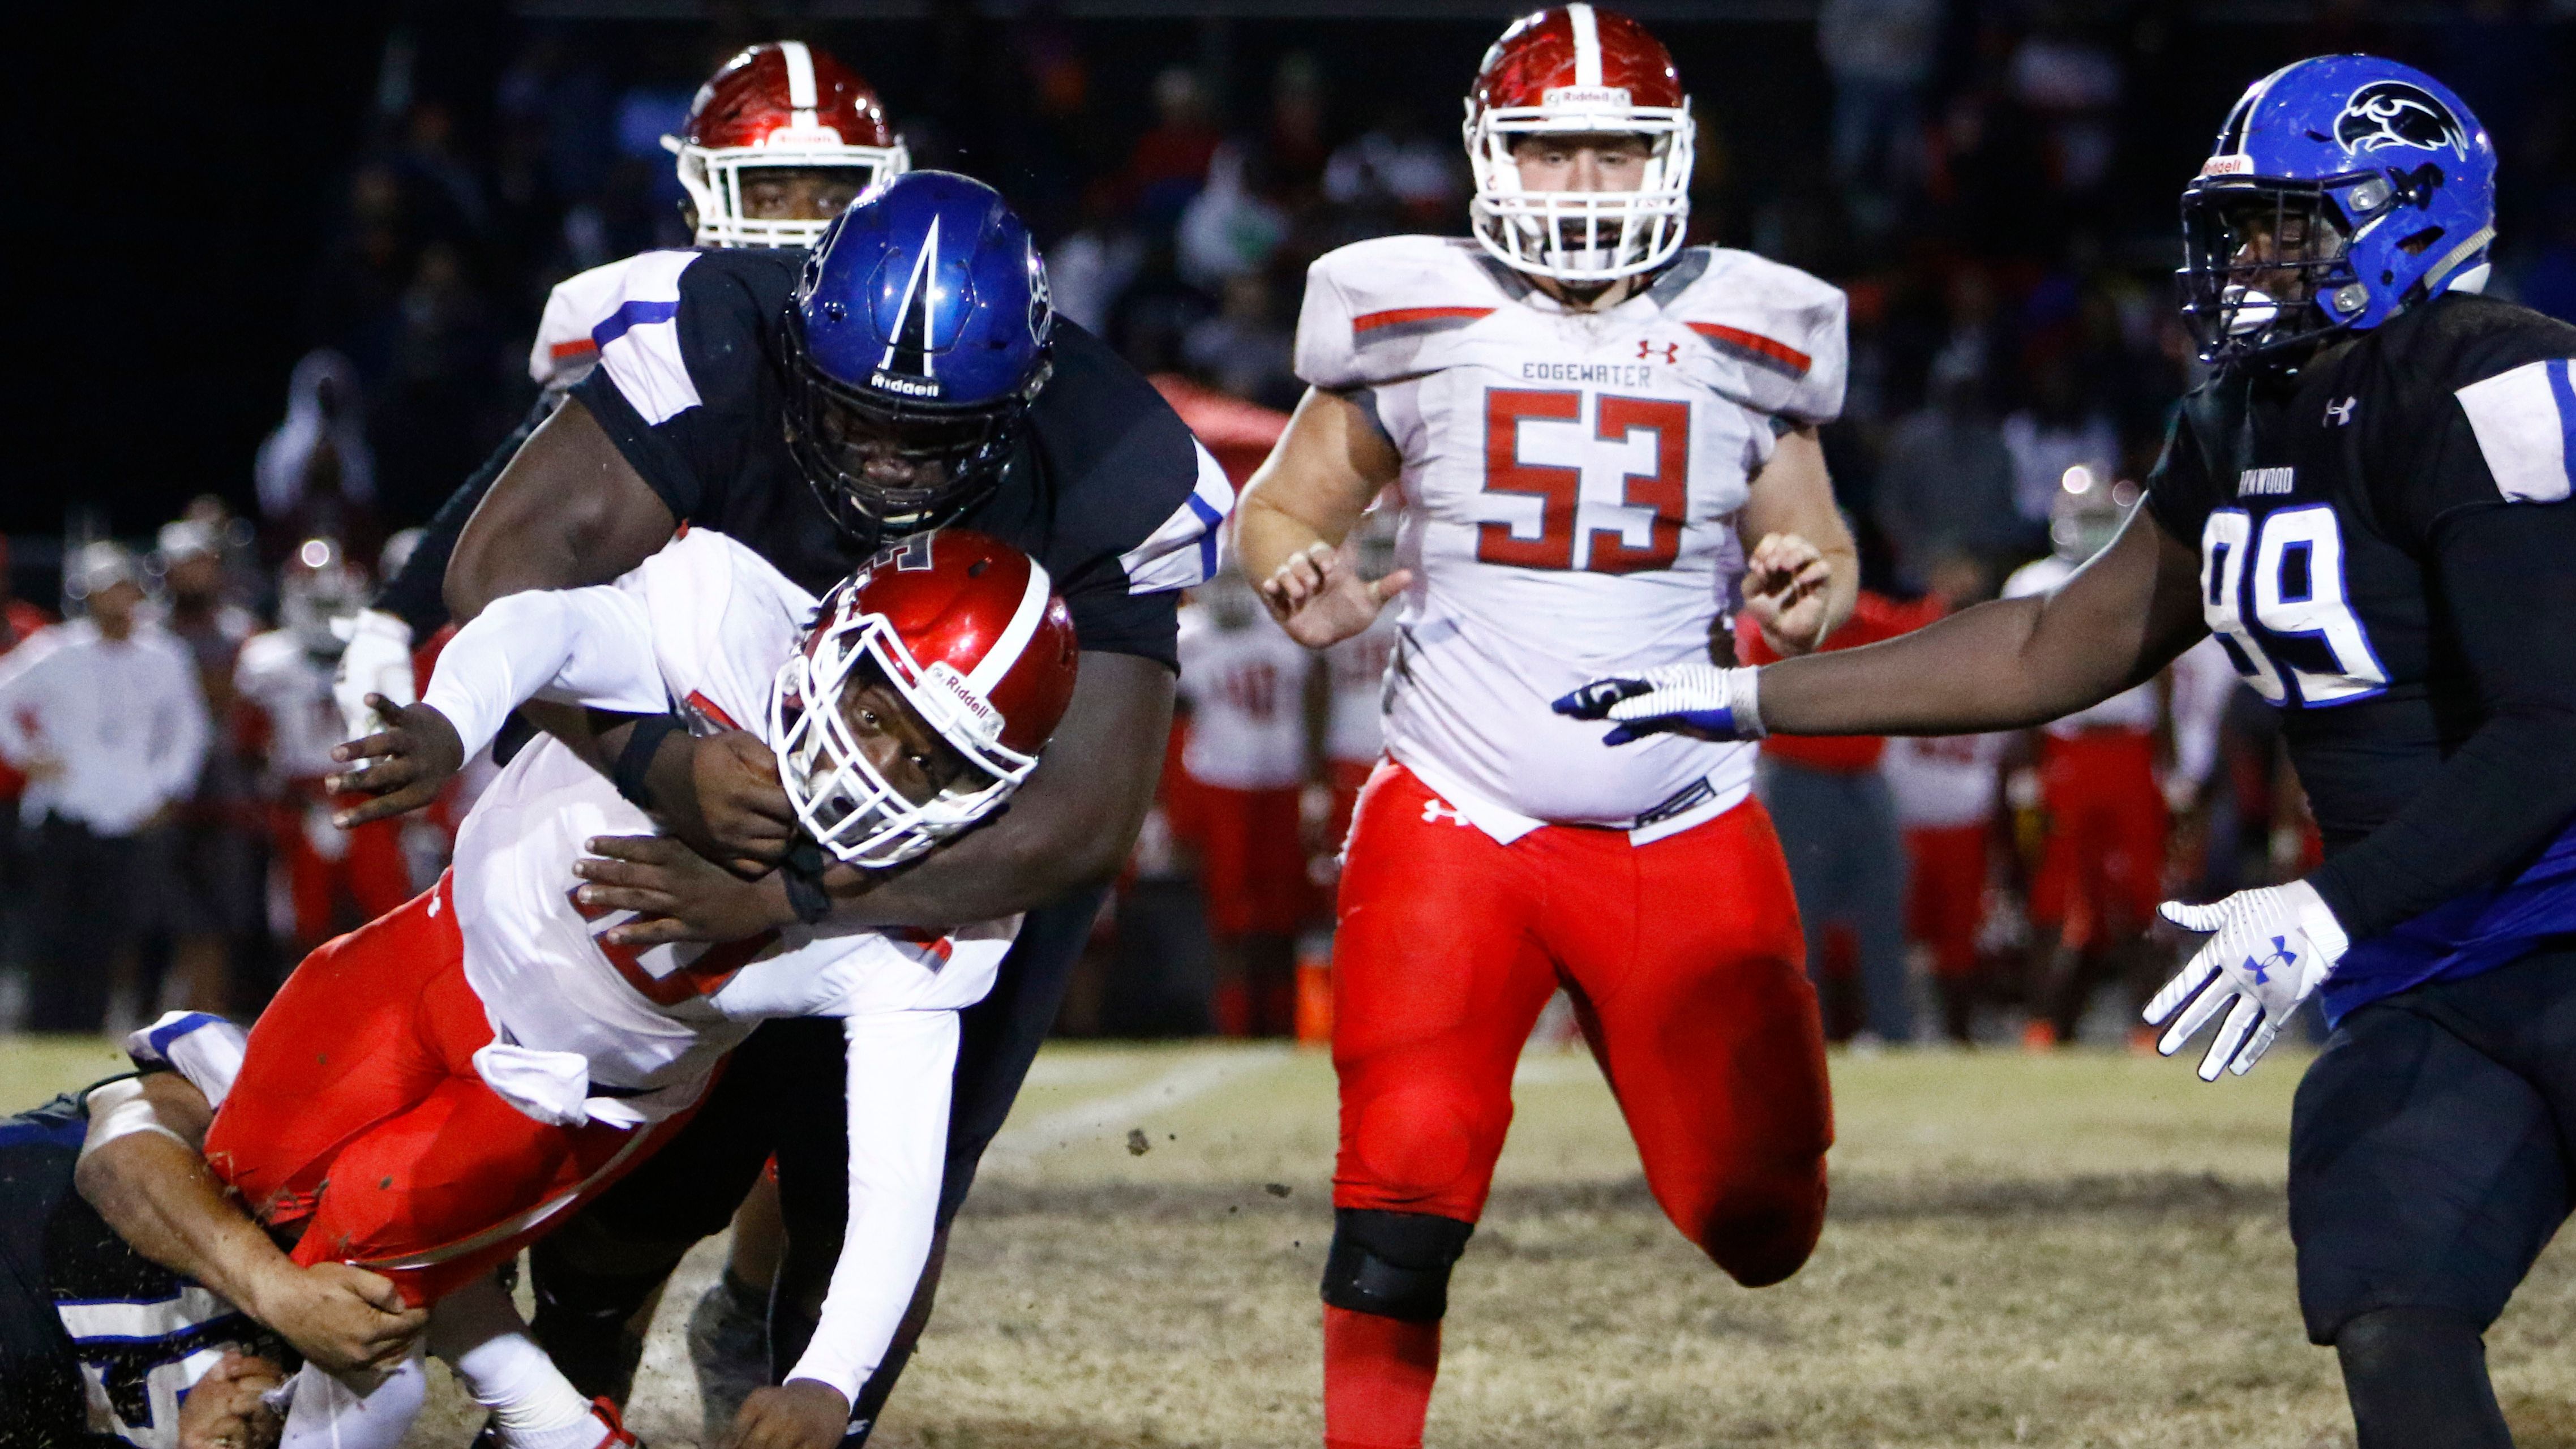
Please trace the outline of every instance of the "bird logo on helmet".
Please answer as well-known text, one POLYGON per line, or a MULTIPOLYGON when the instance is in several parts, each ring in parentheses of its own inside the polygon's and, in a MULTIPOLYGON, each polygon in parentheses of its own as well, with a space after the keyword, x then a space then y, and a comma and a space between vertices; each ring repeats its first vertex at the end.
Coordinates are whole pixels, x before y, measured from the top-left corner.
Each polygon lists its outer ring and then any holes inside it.
POLYGON ((1670 54, 1642 25, 1622 14, 1578 3, 1543 9, 1516 20, 1486 53, 1466 102, 1464 136, 1476 188, 1470 211, 1474 234, 1487 251, 1510 268, 1568 283, 1602 283, 1659 269, 1678 254, 1686 238, 1689 187, 1694 163, 1695 123, 1670 54), (1631 191, 1525 191, 1511 147, 1518 138, 1543 135, 1614 134, 1644 136, 1650 148, 1639 186, 1631 191))
POLYGON ((751 172, 793 169, 855 172, 858 193, 910 169, 909 153, 887 122, 880 99, 864 79, 830 55, 793 40, 748 47, 728 60, 696 93, 680 135, 663 137, 663 146, 677 155, 677 177, 691 200, 698 246, 763 247, 810 245, 820 237, 830 220, 754 217, 744 202, 744 185, 751 172))
POLYGON ((782 666, 773 683, 769 722, 784 788, 805 832, 839 860, 871 869, 901 864, 993 817, 1029 774, 1070 701, 1079 662, 1071 616, 1044 568, 1013 546, 969 530, 946 529, 914 537, 880 555, 825 596, 802 647, 782 666), (907 788, 874 759, 851 719, 860 694, 872 687, 888 690, 955 754, 950 775, 907 788))
POLYGON ((2486 283, 2494 226, 2495 152, 2483 128, 2457 96, 2432 77, 2405 65, 2367 55, 2302 59, 2257 81, 2231 110, 2210 157, 2182 194, 2184 311, 2207 362, 2295 364, 2333 333, 2369 329, 2445 291, 2478 292, 2486 283))
POLYGON ((860 538, 915 532, 955 520, 996 487, 1023 417, 1050 375, 1049 346, 1054 318, 1042 260, 1023 223, 991 187, 954 173, 920 170, 897 178, 855 203, 832 223, 806 263, 788 315, 788 445, 834 521, 860 538))

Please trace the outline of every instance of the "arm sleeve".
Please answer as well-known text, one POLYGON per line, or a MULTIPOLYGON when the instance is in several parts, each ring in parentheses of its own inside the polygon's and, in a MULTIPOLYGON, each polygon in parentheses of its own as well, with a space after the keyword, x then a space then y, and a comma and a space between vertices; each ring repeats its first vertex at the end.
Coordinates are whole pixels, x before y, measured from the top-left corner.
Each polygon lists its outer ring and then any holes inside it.
POLYGON ((836 1389, 852 1404, 884 1356, 928 1261, 945 1162, 952 1074, 958 1041, 958 1013, 943 1010, 886 1012, 845 1018, 849 1214, 843 1244, 827 1290, 816 1333, 787 1378, 815 1380, 836 1389))
POLYGON ((2433 564, 2487 717, 2407 806, 2367 837, 2325 864, 2310 880, 2353 938, 2376 934, 2468 890, 2501 883, 2576 818, 2576 634, 2565 626, 2576 611, 2576 503, 2517 505, 2493 503, 2452 511, 2435 531, 2433 564))
POLYGON ((524 420, 439 508, 426 525, 422 539, 401 571, 381 587, 374 607, 404 619, 417 639, 426 639, 449 620, 444 594, 444 575, 465 524, 526 440, 560 403, 560 393, 549 393, 538 400, 524 420))
POLYGON ((535 697, 625 713, 660 714, 670 706, 653 648, 650 617, 641 601, 611 585, 568 590, 534 590, 503 596, 455 634, 442 652, 422 702, 436 708, 457 730, 469 758, 495 738, 513 709, 535 697))

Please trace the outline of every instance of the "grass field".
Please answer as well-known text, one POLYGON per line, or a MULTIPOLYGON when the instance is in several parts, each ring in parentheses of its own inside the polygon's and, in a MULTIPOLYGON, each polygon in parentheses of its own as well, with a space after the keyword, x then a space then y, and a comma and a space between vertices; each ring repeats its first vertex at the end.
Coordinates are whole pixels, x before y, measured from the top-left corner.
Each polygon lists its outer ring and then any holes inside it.
MULTIPOLYGON (((1432 1446, 2230 1445, 2303 1449, 2351 1442, 2330 1352, 2306 1346, 2296 1315, 2280 1191, 2288 1101, 2301 1062, 2283 1052, 2248 1079, 2204 1088, 2182 1064, 2119 1055, 1987 1053, 1838 1058, 1834 1210, 1821 1248, 1798 1278, 1758 1293, 1735 1288, 1678 1239, 1648 1201, 1612 1101, 1584 1057, 1526 1058, 1494 1203, 1457 1273, 1430 1439, 1432 1446)), ((1320 1441, 1316 1284, 1329 1227, 1332 1075, 1320 1056, 1258 1049, 1060 1046, 1045 1055, 958 1228, 940 1313, 875 1443, 894 1449, 1126 1449, 1145 1446, 1310 1446, 1320 1441)), ((2576 1331, 2576 1273, 2552 1254, 2489 1340, 2500 1389, 2524 1449, 2576 1448, 2576 1371, 2559 1349, 2576 1331)), ((630 1420, 659 1449, 698 1443, 696 1398, 675 1329, 715 1261, 710 1244, 665 1301, 630 1420)), ((23 1102, 101 1069, 102 1051, 0 1045, 0 1080, 23 1102)), ((415 1443, 459 1449, 473 1422, 446 1396, 415 1443)))

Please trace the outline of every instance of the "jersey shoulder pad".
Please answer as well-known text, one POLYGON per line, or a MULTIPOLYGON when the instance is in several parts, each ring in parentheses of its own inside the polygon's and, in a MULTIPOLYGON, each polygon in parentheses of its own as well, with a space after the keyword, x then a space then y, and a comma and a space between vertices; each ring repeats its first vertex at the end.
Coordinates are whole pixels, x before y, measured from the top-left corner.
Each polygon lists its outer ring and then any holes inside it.
POLYGON ((1715 247, 1690 248, 1650 289, 1649 295, 1704 343, 1721 365, 1721 390, 1749 407, 1809 424, 1829 423, 1840 414, 1848 372, 1847 301, 1843 291, 1801 270, 1746 251, 1715 247))
POLYGON ((1325 389, 1344 389, 1389 381, 1416 371, 1425 343, 1476 323, 1525 294, 1529 285, 1487 258, 1471 239, 1411 235, 1378 238, 1351 244, 1324 255, 1311 265, 1295 343, 1294 370, 1302 381, 1325 389))
POLYGON ((591 316, 586 332, 599 370, 647 425, 657 425, 703 401, 683 347, 680 322, 684 277, 710 255, 686 250, 643 253, 615 266, 614 287, 583 299, 591 316))
POLYGON ((765 730, 767 696, 773 675, 797 643, 817 601, 747 546, 715 530, 688 526, 619 583, 643 602, 667 689, 699 727, 765 730))
MULTIPOLYGON (((1216 572, 1217 530, 1234 504, 1234 490, 1221 468, 1162 394, 1108 344, 1072 322, 1059 318, 1051 347, 1054 371, 1029 413, 1032 441, 1053 498, 1045 517, 1017 527, 1000 501, 969 524, 1005 536, 1049 540, 1038 552, 1057 590, 1082 609, 1075 596, 1107 591, 1148 594, 1196 586, 1216 572)), ((1039 507, 1038 491, 1023 490, 1017 506, 1039 507)))
POLYGON ((2016 598, 2042 594, 2062 583, 2074 570, 2062 560, 2050 555, 2017 568, 2007 579, 2000 590, 2001 598, 2016 598))
MULTIPOLYGON (((2554 502, 2569 498, 2576 475, 2576 328, 2527 308, 2479 295, 2442 298, 2405 340, 2404 355, 2387 359, 2383 366, 2390 376, 2440 379, 2465 416, 2496 489, 2507 501, 2554 502)), ((2411 402, 2439 406, 2438 395, 2411 402)))
POLYGON ((624 301, 628 273, 641 259, 673 253, 643 253, 593 267, 557 283, 549 292, 529 357, 529 378, 543 388, 566 388, 587 374, 598 360, 598 347, 591 332, 624 301))

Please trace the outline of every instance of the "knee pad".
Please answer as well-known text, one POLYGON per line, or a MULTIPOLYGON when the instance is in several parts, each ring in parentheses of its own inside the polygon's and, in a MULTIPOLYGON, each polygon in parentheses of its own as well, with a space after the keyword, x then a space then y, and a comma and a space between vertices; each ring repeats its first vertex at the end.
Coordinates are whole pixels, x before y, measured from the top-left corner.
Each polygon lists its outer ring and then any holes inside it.
POLYGON ((1336 1209, 1336 1227, 1322 1281, 1322 1300, 1333 1307, 1405 1321, 1436 1322, 1445 1314, 1447 1285, 1451 1270, 1475 1228, 1471 1223, 1433 1215, 1366 1209, 1336 1209))

